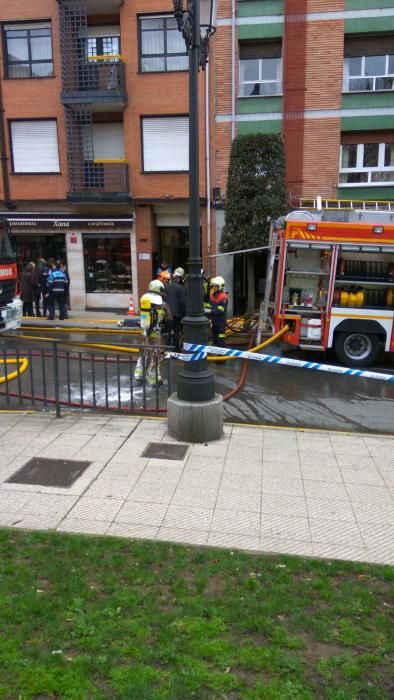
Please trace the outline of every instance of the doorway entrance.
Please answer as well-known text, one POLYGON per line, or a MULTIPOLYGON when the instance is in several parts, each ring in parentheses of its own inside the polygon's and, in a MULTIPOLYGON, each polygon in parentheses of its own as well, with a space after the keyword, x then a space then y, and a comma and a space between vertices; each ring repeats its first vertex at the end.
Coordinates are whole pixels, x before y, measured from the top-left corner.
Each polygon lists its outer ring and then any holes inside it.
POLYGON ((173 270, 178 267, 181 267, 186 270, 189 253, 189 227, 166 227, 164 228, 159 228, 160 260, 159 262, 165 260, 173 270))

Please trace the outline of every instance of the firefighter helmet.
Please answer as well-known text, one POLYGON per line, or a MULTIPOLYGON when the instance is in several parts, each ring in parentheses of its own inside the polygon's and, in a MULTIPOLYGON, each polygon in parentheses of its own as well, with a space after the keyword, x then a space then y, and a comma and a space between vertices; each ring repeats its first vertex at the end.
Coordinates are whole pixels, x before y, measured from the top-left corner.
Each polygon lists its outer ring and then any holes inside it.
POLYGON ((225 281, 223 277, 219 276, 215 277, 210 280, 210 287, 217 286, 221 292, 223 290, 225 285, 225 281))
POLYGON ((162 282, 158 279, 157 279, 150 281, 148 288, 149 291, 152 292, 162 295, 164 294, 164 286, 162 282))
POLYGON ((171 280, 171 274, 167 271, 163 271, 159 273, 158 278, 162 283, 169 283, 171 280))
POLYGON ((179 267, 177 268, 176 268, 173 274, 173 277, 177 277, 184 278, 185 274, 185 272, 183 268, 179 267))

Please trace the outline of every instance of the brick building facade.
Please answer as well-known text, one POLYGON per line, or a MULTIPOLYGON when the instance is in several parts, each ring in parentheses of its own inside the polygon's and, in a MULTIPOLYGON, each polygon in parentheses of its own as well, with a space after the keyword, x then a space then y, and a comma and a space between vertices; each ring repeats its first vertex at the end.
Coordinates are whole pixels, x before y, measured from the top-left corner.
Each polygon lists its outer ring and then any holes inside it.
MULTIPOLYGON (((182 38, 175 25, 171 0, 22 0, 0 8, 1 37, 0 146, 1 150, 0 217, 7 218, 15 237, 19 261, 51 257, 67 258, 71 279, 71 302, 73 308, 127 308, 131 291, 135 306, 163 257, 170 265, 186 267, 188 252, 188 60, 182 38)), ((206 261, 207 251, 206 165, 205 135, 210 113, 206 111, 204 73, 200 74, 200 179, 202 251, 206 261)))
MULTIPOLYGON (((172 266, 186 265, 188 250, 188 60, 173 18, 173 0, 21 0, 1 6, 0 151, 0 216, 8 219, 15 234, 19 261, 45 256, 67 257, 72 283, 73 308, 126 308, 131 290, 135 306, 163 256, 172 266)), ((292 201, 305 197, 374 200, 394 200, 394 0, 216 0, 217 31, 210 41, 210 61, 206 71, 200 73, 200 161, 201 245, 204 267, 211 273, 222 273, 232 290, 234 276, 245 281, 239 256, 216 257, 224 220, 224 207, 231 142, 235 135, 256 132, 284 134, 288 188, 292 201)), ((242 297, 245 289, 234 287, 234 296, 242 297)))
MULTIPOLYGON (((286 151, 286 175, 290 198, 296 207, 300 198, 317 197, 348 200, 394 200, 394 1, 388 0, 218 0, 218 19, 215 40, 215 130, 213 147, 215 151, 213 183, 225 195, 227 171, 231 140, 234 135, 259 132, 282 133, 286 151)), ((226 276, 230 287, 235 264, 224 258, 219 258, 218 269, 226 276)), ((219 241, 224 218, 221 201, 216 201, 216 240, 219 241)))

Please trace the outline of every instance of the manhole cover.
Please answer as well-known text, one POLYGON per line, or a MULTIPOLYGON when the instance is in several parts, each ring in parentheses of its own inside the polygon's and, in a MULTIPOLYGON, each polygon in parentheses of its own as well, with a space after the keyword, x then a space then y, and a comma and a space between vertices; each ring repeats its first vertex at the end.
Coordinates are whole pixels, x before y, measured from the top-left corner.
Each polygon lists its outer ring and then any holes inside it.
POLYGON ((188 449, 188 445, 171 444, 161 443, 149 443, 145 449, 141 456, 151 458, 173 460, 182 460, 184 457, 188 449))
POLYGON ((10 483, 27 484, 49 486, 70 487, 92 462, 86 461, 76 461, 34 457, 27 462, 20 470, 7 480, 10 483))

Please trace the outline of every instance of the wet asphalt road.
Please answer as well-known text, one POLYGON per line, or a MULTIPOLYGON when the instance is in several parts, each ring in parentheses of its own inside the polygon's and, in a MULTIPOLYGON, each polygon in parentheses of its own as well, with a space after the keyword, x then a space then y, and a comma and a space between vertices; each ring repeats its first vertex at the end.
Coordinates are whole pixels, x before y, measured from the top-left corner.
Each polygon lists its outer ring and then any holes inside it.
MULTIPOLYGON (((225 419, 239 422, 303 428, 306 427, 352 431, 394 433, 394 383, 338 375, 289 367, 254 363, 250 362, 245 386, 239 393, 224 404, 225 419)), ((44 335, 73 342, 99 342, 116 345, 136 344, 139 338, 119 333, 111 335, 97 333, 57 333, 53 331, 44 335)), ((241 372, 242 362, 237 360, 224 364, 210 364, 216 380, 218 391, 224 395, 234 387, 241 372)), ((295 351, 288 356, 335 365, 334 357, 295 351)), ((3 340, 0 335, 0 357, 5 347, 9 350, 19 347, 20 352, 28 346, 28 341, 3 340)), ((394 374, 394 362, 384 355, 379 363, 371 369, 387 373, 394 374)), ((160 406, 164 408, 168 391, 166 380, 160 392, 160 406)), ((148 391, 145 397, 152 411, 157 404, 157 398, 148 391)), ((264 352, 281 355, 281 346, 273 345, 264 352)), ((172 362, 172 376, 174 383, 181 363, 172 362)), ((125 385, 125 391, 129 391, 126 366, 121 368, 125 385)), ((73 369, 72 383, 76 393, 80 381, 73 369)), ((142 389, 134 389, 136 403, 142 399, 142 389)), ((48 348, 47 344, 39 341, 34 343, 34 349, 48 348)), ((103 393, 102 378, 97 376, 97 391, 103 393)), ((163 379, 168 372, 168 367, 163 369, 163 379)))

